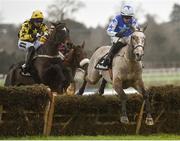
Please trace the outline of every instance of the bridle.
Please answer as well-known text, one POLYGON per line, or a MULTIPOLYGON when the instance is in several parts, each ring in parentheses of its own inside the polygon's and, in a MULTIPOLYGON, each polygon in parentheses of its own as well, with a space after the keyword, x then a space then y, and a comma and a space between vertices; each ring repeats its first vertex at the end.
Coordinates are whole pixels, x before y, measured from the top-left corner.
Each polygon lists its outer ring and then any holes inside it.
MULTIPOLYGON (((132 40, 133 40, 132 37, 133 36, 129 37, 132 38, 130 39, 133 50, 133 52, 136 48, 141 47, 144 51, 144 45, 139 44, 135 45, 132 44, 132 40)), ((138 31, 138 32, 142 32, 143 33, 142 31, 138 31)))

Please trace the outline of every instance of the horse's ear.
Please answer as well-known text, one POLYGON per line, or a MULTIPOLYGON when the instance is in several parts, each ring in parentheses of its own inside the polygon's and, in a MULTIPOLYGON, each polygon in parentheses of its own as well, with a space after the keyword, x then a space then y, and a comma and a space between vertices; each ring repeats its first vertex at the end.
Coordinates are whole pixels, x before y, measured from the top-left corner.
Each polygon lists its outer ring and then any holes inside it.
POLYGON ((148 24, 146 24, 142 29, 142 30, 144 33, 147 28, 148 24))
POLYGON ((134 32, 136 31, 136 28, 134 26, 130 25, 131 30, 134 32))
POLYGON ((83 41, 82 46, 81 44, 82 48, 84 48, 85 44, 85 41, 83 41))
POLYGON ((49 22, 55 27, 62 24, 65 24, 60 22, 60 21, 57 21, 53 22, 49 22))
POLYGON ((55 28, 56 24, 55 22, 54 22, 50 22, 52 26, 53 25, 55 28))

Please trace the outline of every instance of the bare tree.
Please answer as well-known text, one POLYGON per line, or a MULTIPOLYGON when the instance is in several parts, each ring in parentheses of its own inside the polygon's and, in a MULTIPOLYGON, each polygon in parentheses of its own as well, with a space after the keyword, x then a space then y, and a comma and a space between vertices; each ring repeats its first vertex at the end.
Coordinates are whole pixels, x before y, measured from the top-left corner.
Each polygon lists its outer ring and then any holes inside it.
POLYGON ((174 4, 172 12, 170 15, 170 18, 172 22, 179 22, 180 20, 180 5, 178 4, 174 4))
POLYGON ((73 14, 79 10, 81 8, 85 6, 85 4, 84 3, 77 0, 56 0, 49 6, 48 7, 47 11, 48 15, 48 19, 51 21, 60 21, 64 20, 68 18, 72 19, 72 14, 73 14))

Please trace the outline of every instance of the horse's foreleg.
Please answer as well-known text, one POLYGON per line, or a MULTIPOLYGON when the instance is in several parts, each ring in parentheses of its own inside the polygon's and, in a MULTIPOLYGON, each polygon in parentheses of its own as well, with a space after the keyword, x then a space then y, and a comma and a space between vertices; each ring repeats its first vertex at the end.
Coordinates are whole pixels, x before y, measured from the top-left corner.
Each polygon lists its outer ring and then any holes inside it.
POLYGON ((87 74, 87 67, 86 65, 85 71, 83 83, 80 88, 76 94, 76 95, 80 95, 78 96, 83 95, 85 89, 87 84, 86 78, 87 74))
POLYGON ((86 82, 85 78, 82 85, 76 94, 77 95, 83 95, 85 88, 87 84, 87 80, 86 82))
POLYGON ((103 78, 100 86, 98 90, 98 94, 101 95, 105 94, 104 93, 104 90, 107 83, 107 81, 103 78))
POLYGON ((142 94, 145 101, 145 105, 146 107, 145 108, 147 113, 146 122, 147 125, 153 125, 154 124, 153 119, 151 115, 151 109, 149 95, 144 86, 144 84, 142 80, 138 80, 135 84, 134 88, 141 94, 142 94))
POLYGON ((122 110, 121 108, 122 112, 122 113, 120 121, 123 123, 128 124, 129 122, 127 115, 126 110, 127 96, 123 90, 122 83, 123 82, 119 79, 115 79, 113 82, 113 87, 116 92, 117 92, 118 96, 121 100, 122 106, 122 110))
POLYGON ((67 72, 69 77, 69 81, 70 83, 67 89, 66 90, 67 95, 74 95, 76 90, 76 86, 75 83, 72 69, 69 67, 65 68, 67 69, 67 72))

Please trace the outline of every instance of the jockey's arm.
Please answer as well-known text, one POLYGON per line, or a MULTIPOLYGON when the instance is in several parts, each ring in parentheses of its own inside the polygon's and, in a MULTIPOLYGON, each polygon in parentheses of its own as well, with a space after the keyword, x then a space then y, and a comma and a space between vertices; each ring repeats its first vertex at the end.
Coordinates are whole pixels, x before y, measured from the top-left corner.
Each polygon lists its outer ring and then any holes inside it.
POLYGON ((48 27, 43 23, 41 27, 42 35, 41 37, 40 35, 39 41, 43 43, 47 40, 48 34, 48 27))
POLYGON ((116 16, 110 23, 107 30, 107 34, 111 37, 121 37, 119 38, 123 37, 123 33, 127 31, 129 28, 127 27, 123 28, 118 32, 115 31, 115 30, 118 25, 118 19, 117 21, 116 16))
POLYGON ((19 39, 24 41, 28 41, 32 42, 34 39, 33 35, 32 35, 28 33, 30 28, 28 24, 27 23, 23 23, 19 32, 19 39))
POLYGON ((107 34, 111 37, 116 37, 114 36, 118 33, 113 30, 115 30, 117 25, 118 25, 118 22, 116 18, 114 18, 110 23, 107 29, 107 34))
POLYGON ((49 31, 47 26, 43 23, 42 26, 42 31, 43 35, 42 33, 43 36, 48 36, 48 31, 49 31))

